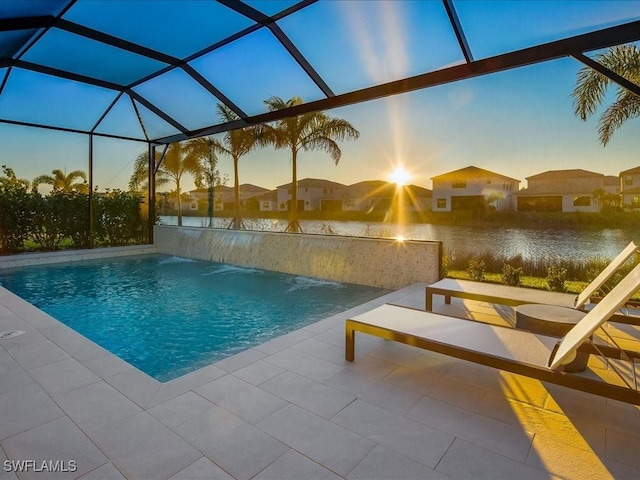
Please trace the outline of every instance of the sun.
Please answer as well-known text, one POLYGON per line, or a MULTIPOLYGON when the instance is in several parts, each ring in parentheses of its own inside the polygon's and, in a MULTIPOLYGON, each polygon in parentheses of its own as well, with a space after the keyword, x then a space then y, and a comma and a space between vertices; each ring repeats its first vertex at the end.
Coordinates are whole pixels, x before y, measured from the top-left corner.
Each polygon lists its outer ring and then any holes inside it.
POLYGON ((398 166, 389 176, 390 181, 397 184, 399 186, 403 186, 409 183, 411 179, 411 174, 405 170, 402 166, 398 166))

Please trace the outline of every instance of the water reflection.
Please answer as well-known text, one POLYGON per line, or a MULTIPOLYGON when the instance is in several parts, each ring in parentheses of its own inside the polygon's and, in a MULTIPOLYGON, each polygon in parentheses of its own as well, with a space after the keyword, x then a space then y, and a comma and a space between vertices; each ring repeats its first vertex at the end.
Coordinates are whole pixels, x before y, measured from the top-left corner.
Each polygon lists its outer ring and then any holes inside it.
MULTIPOLYGON (((519 228, 501 228, 491 229, 476 227, 424 224, 411 224, 403 225, 401 233, 394 224, 360 222, 324 221, 308 221, 300 221, 304 233, 313 233, 396 238, 400 233, 406 239, 435 240, 442 240, 445 252, 451 255, 460 255, 468 253, 480 254, 487 251, 505 258, 509 258, 519 255, 530 261, 538 261, 546 259, 565 260, 612 259, 632 240, 640 240, 640 229, 633 231, 618 229, 606 229, 594 231, 525 229, 519 228)), ((244 219, 247 229, 267 231, 285 231, 287 220, 269 219, 244 219)), ((208 224, 208 219, 197 217, 183 217, 183 225, 190 226, 203 227, 208 224)), ((226 228, 229 224, 229 218, 214 218, 214 228, 226 228)), ((160 217, 163 225, 177 225, 177 217, 160 217)))

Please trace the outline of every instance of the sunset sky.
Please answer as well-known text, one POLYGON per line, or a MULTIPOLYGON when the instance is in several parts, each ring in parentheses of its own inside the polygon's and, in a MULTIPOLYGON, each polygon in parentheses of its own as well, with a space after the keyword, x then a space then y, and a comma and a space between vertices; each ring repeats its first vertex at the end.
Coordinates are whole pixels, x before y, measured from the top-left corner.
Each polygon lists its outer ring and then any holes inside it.
MULTIPOLYGON (((611 175, 640 165, 640 119, 634 119, 618 130, 605 148, 598 142, 597 114, 585 123, 574 115, 571 95, 581 63, 567 58, 333 110, 326 113, 349 120, 361 133, 360 140, 341 143, 343 155, 337 167, 324 152, 301 152, 297 178, 314 177, 350 184, 369 179, 385 179, 399 164, 413 173, 411 182, 431 189, 431 177, 472 164, 517 179, 526 187, 525 178, 547 170, 580 168, 611 175)), ((337 94, 460 63, 463 58, 439 2, 319 2, 279 22, 282 29, 337 94), (429 28, 424 28, 423 19, 429 18, 429 28)), ((482 58, 640 18, 640 2, 459 2, 454 2, 475 59, 482 58)), ((274 94, 287 99, 297 95, 310 102, 323 95, 282 53, 268 32, 263 29, 191 63, 250 115, 264 111, 263 100, 274 94)), ((115 97, 112 92, 96 88, 71 90, 73 97, 65 85, 56 85, 57 79, 24 71, 15 71, 0 98, 0 118, 21 119, 29 115, 42 122, 61 117, 72 124, 95 122, 95 114, 115 97), (17 103, 8 94, 27 94, 27 103, 17 103)), ((19 177, 30 179, 55 169, 87 171, 88 141, 86 136, 0 124, 0 163, 13 167, 19 177)), ((193 128, 215 122, 215 102, 193 93, 178 72, 140 86, 138 92, 184 119, 193 128)), ((147 147, 143 143, 95 138, 95 183, 101 188, 126 188, 135 157, 147 147)), ((289 151, 267 148, 254 152, 240 160, 240 182, 272 188, 291 181, 289 151)), ((92 2, 70 9, 69 20, 93 19, 93 28, 111 28, 91 8, 105 8, 106 2, 92 2)), ((100 128, 124 131, 135 127, 124 104, 100 128)), ((257 2, 246 2, 263 9, 285 8, 293 2, 257 2)), ((218 168, 232 177, 232 160, 221 156, 218 168)), ((62 34, 48 38, 51 45, 64 46, 71 40, 62 34)), ((122 22, 121 32, 108 32, 134 36, 134 22, 122 22)), ((47 57, 46 47, 29 53, 34 61, 47 57)), ((172 47, 179 54, 185 40, 172 47)), ((126 75, 122 73, 104 71, 104 75, 126 75)), ((187 2, 195 9, 200 3, 187 2)))

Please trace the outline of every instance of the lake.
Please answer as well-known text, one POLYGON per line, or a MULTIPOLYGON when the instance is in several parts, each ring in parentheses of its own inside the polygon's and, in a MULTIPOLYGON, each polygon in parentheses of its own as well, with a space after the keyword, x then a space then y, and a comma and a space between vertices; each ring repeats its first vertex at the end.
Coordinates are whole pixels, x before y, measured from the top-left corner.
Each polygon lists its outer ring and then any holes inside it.
MULTIPOLYGON (((329 234, 354 236, 393 237, 400 235, 407 239, 443 241, 444 252, 451 255, 467 253, 481 253, 488 251, 507 259, 520 254, 525 260, 538 261, 546 259, 563 260, 612 259, 632 240, 640 240, 640 229, 633 232, 620 229, 605 229, 592 231, 527 229, 521 228, 501 228, 492 229, 459 225, 410 224, 402 227, 388 223, 303 220, 300 223, 304 233, 329 234)), ((247 229, 266 231, 284 231, 288 221, 276 219, 247 219, 243 221, 247 229)), ((197 217, 183 217, 183 226, 207 227, 209 218, 197 217)), ((214 218, 214 228, 226 228, 231 220, 227 218, 214 218)), ((162 216, 160 221, 165 225, 177 225, 177 217, 162 216)))

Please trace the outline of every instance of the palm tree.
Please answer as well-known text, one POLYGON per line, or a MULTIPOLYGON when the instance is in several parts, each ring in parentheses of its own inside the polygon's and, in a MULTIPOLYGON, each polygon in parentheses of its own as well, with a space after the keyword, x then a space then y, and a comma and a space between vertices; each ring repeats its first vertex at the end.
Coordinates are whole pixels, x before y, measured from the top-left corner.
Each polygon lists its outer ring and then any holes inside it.
MULTIPOLYGON (((301 228, 298 221, 297 188, 297 157, 299 151, 320 150, 329 153, 336 166, 341 158, 341 151, 336 141, 359 138, 359 132, 345 119, 333 118, 322 112, 311 112, 294 117, 290 117, 277 121, 275 127, 266 128, 261 142, 272 144, 276 149, 287 148, 291 150, 292 172, 292 197, 290 207, 290 220, 286 231, 298 232, 301 228)), ((292 107, 303 103, 301 98, 293 97, 287 101, 275 96, 264 101, 269 111, 274 111, 292 107)))
MULTIPOLYGON (((574 101, 574 113, 583 120, 594 113, 599 105, 603 102, 607 90, 613 81, 589 67, 585 66, 578 73, 576 85, 572 94, 574 101)), ((598 129, 600 142, 605 145, 609 142, 614 131, 629 119, 640 116, 640 97, 622 86, 618 86, 616 99, 600 116, 598 129)), ((640 84, 640 50, 637 45, 620 45, 608 49, 605 53, 596 55, 595 60, 620 76, 636 84, 640 84)))
MULTIPOLYGON (((128 185, 130 191, 140 193, 146 197, 148 193, 148 164, 149 166, 148 157, 149 159, 148 151, 144 151, 135 158, 134 165, 134 170, 130 178, 128 185)), ((158 171, 155 177, 156 188, 167 184, 169 180, 166 176, 164 171, 158 171)), ((160 156, 160 152, 156 152, 156 160, 159 160, 160 156)))
POLYGON ((224 179, 217 168, 218 159, 215 153, 219 148, 215 140, 208 137, 200 137, 187 142, 186 148, 190 155, 194 155, 200 159, 200 170, 195 179, 196 187, 200 188, 206 184, 208 192, 208 209, 207 214, 209 218, 209 227, 213 226, 214 206, 214 187, 226 183, 226 174, 224 179))
POLYGON ((40 184, 45 184, 52 185, 54 190, 59 190, 67 192, 76 191, 82 193, 88 193, 89 186, 87 182, 87 177, 84 171, 79 170, 75 170, 67 174, 61 170, 57 169, 52 171, 52 175, 41 175, 35 178, 32 183, 33 190, 37 190, 40 184), (77 179, 82 179, 82 182, 76 182, 77 179))
MULTIPOLYGON (((258 144, 258 140, 260 135, 258 127, 248 127, 229 131, 225 133, 222 142, 217 139, 212 140, 214 150, 218 153, 230 156, 233 160, 234 172, 234 217, 228 228, 238 229, 243 227, 240 215, 239 181, 238 164, 240 158, 254 149, 258 144)), ((217 107, 218 113, 218 117, 222 122, 226 123, 238 120, 240 119, 231 109, 224 105, 218 103, 217 107)))
POLYGON ((158 171, 158 173, 174 182, 176 187, 175 191, 177 196, 178 225, 182 227, 181 200, 181 181, 184 174, 189 173, 193 175, 197 178, 200 173, 201 168, 198 156, 189 151, 185 143, 176 142, 169 144, 162 162, 158 171))

